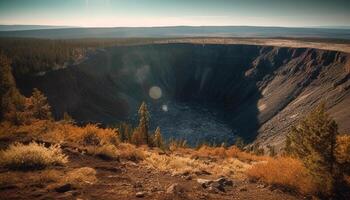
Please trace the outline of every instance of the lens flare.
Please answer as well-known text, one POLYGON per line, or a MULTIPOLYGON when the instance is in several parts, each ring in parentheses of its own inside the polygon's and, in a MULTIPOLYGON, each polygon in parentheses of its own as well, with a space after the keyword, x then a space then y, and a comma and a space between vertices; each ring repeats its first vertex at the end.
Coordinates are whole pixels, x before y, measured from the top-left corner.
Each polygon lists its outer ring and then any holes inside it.
POLYGON ((149 96, 153 99, 157 99, 161 98, 162 94, 162 92, 161 88, 157 86, 154 86, 150 88, 149 91, 149 96))
POLYGON ((162 105, 162 110, 165 112, 169 111, 168 110, 168 106, 166 105, 162 105))

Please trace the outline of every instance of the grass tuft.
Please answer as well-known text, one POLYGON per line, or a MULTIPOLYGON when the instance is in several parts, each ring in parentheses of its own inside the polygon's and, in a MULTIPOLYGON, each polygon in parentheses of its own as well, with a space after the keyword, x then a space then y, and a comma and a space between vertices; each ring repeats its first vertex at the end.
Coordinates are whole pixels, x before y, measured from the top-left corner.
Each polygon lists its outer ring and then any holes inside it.
POLYGON ((68 157, 62 153, 62 151, 59 145, 53 145, 47 148, 44 144, 40 144, 33 142, 27 145, 20 143, 15 143, 9 146, 9 148, 0 152, 0 158, 1 156, 0 164, 5 167, 10 169, 17 170, 30 170, 41 169, 45 168, 49 166, 58 165, 63 165, 68 162, 68 157))

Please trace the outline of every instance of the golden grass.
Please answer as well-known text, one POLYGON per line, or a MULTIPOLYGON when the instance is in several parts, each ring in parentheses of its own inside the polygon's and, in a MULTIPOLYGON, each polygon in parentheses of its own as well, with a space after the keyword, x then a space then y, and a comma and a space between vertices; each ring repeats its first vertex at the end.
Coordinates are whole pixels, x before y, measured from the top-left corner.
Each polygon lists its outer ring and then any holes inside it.
POLYGON ((278 186, 289 190, 296 191, 300 192, 304 194, 311 194, 316 193, 317 187, 312 178, 309 174, 307 170, 304 166, 301 161, 292 158, 286 157, 278 157, 274 159, 270 159, 266 162, 262 162, 255 164, 249 169, 245 172, 251 180, 259 180, 275 186, 278 186))
POLYGON ((0 163, 1 165, 10 169, 28 170, 35 169, 42 169, 49 166, 56 165, 63 165, 68 162, 68 157, 62 153, 62 151, 59 145, 53 145, 47 148, 43 144, 39 144, 35 142, 25 145, 20 143, 16 143, 9 146, 9 148, 0 152, 0 156, 1 158, 0 163))
POLYGON ((97 181, 96 174, 96 170, 92 168, 88 167, 84 167, 76 169, 75 169, 67 173, 63 179, 59 181, 66 183, 69 183, 75 185, 93 184, 94 183, 97 181))
POLYGON ((246 152, 242 151, 238 148, 236 146, 232 146, 227 148, 223 147, 210 147, 205 145, 201 147, 198 150, 193 152, 193 156, 206 157, 214 157, 223 159, 224 158, 236 158, 244 162, 259 161, 263 161, 268 159, 268 157, 266 156, 259 156, 246 152))
POLYGON ((190 156, 177 155, 171 154, 173 155, 160 155, 156 153, 151 152, 147 152, 145 158, 144 163, 155 169, 166 172, 169 172, 175 175, 178 175, 186 173, 191 173, 191 174, 202 171, 206 171, 214 175, 221 176, 228 176, 234 178, 243 178, 243 172, 248 169, 250 165, 242 162, 237 159, 233 158, 228 158, 220 160, 213 162, 209 162, 205 160, 195 159, 190 156))
POLYGON ((135 161, 143 160, 145 157, 145 149, 140 148, 136 148, 134 145, 126 143, 121 143, 117 145, 118 152, 119 158, 128 160, 135 161))
POLYGON ((18 126, 8 126, 5 124, 0 125, 0 134, 11 127, 10 133, 20 133, 27 134, 33 138, 53 143, 57 143, 70 142, 88 146, 89 145, 119 144, 119 134, 117 129, 107 128, 100 128, 95 124, 88 124, 85 126, 81 127, 62 121, 57 122, 48 120, 37 120, 29 124, 18 126))
POLYGON ((115 145, 109 144, 104 144, 106 145, 98 146, 88 146, 87 149, 87 153, 91 155, 97 156, 101 158, 106 160, 110 160, 119 159, 120 154, 119 156, 118 150, 115 145))

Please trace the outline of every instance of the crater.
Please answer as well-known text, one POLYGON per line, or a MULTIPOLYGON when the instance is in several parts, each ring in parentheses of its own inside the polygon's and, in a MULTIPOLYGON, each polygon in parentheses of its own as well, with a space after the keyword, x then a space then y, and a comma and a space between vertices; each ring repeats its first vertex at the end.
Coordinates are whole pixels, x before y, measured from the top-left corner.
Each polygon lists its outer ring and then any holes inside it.
MULTIPOLYGON (((172 44, 154 44, 112 47, 99 50, 80 64, 49 72, 39 76, 22 78, 17 81, 22 92, 28 95, 35 86, 46 93, 56 118, 62 118, 63 112, 69 112, 79 123, 98 122, 106 125, 126 121, 136 123, 138 106, 145 100, 150 108, 152 129, 159 125, 166 139, 172 138, 185 139, 191 146, 203 142, 219 144, 223 142, 232 144, 237 136, 243 137, 247 142, 263 142, 268 136, 275 135, 277 141, 288 131, 288 127, 325 96, 331 108, 335 106, 347 106, 344 100, 350 98, 349 90, 334 90, 332 84, 342 79, 347 72, 345 66, 348 54, 339 52, 306 48, 298 48, 228 44, 205 44, 176 43, 172 44), (302 91, 314 91, 308 96, 298 97, 302 91), (295 100, 301 103, 296 104, 290 103, 295 100), (268 95, 262 95, 268 88, 268 95), (327 56, 327 62, 321 59, 327 56)), ((350 125, 340 124, 340 129, 349 131, 350 125)), ((349 114, 339 116, 342 120, 350 118, 349 114)), ((343 80, 341 84, 346 84, 347 80, 343 80)))

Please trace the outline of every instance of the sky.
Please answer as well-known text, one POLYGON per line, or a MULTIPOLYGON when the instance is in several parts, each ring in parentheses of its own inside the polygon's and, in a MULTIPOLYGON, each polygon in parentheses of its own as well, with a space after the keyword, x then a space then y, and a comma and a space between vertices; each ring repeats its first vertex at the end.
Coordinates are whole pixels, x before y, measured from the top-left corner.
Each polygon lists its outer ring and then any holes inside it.
POLYGON ((180 25, 197 26, 218 26, 229 25, 262 26, 300 27, 319 26, 350 26, 350 0, 241 0, 0 0, 0 24, 9 25, 47 25, 70 26, 93 27, 139 27, 162 26, 176 26, 180 25))

